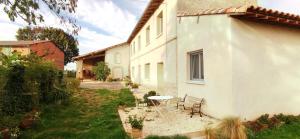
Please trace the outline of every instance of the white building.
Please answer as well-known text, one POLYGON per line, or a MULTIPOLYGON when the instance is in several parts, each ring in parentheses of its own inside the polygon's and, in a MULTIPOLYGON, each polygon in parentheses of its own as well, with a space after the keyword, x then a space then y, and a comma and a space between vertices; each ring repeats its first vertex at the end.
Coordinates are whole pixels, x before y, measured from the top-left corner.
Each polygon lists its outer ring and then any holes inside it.
POLYGON ((300 56, 298 53, 300 50, 300 20, 299 16, 263 8, 257 6, 257 0, 151 0, 145 11, 130 36, 127 42, 130 47, 130 72, 133 82, 138 83, 147 88, 156 90, 161 94, 167 94, 177 96, 183 96, 186 94, 206 100, 206 106, 204 110, 208 114, 217 118, 222 118, 226 116, 239 116, 243 119, 250 119, 255 118, 265 113, 274 114, 278 113, 293 114, 300 114, 300 86, 298 85, 300 82, 300 56))
POLYGON ((111 71, 111 77, 114 78, 122 79, 127 76, 129 76, 129 47, 127 43, 121 43, 110 47, 93 52, 83 55, 75 57, 73 58, 76 62, 77 67, 76 68, 76 78, 83 79, 93 79, 94 77, 92 70, 93 67, 97 65, 98 62, 103 61, 107 64, 111 71))

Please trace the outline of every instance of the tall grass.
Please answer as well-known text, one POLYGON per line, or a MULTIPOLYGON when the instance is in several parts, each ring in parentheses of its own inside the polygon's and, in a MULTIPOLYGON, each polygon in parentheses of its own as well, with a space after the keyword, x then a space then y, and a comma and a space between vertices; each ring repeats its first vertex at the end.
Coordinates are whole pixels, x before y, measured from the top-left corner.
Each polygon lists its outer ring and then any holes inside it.
POLYGON ((229 117, 231 118, 227 118, 223 119, 221 123, 220 123, 218 128, 219 134, 220 137, 226 139, 247 139, 246 131, 245 127, 239 118, 235 117, 229 117))

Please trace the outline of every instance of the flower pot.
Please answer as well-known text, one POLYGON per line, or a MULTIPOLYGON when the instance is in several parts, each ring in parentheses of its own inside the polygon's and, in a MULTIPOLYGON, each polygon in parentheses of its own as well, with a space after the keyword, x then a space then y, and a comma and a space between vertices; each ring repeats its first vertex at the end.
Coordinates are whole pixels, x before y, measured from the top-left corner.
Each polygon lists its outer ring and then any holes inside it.
POLYGON ((140 129, 132 128, 132 133, 131 133, 133 138, 136 139, 142 138, 142 130, 140 129))

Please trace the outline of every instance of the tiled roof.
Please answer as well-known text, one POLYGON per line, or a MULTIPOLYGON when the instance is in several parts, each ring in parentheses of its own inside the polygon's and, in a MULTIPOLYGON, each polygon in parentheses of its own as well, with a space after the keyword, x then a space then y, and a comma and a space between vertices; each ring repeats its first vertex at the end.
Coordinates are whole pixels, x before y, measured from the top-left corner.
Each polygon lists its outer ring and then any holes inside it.
POLYGON ((288 13, 277 11, 278 10, 269 9, 257 6, 240 6, 238 7, 221 8, 217 9, 206 9, 195 11, 178 11, 177 14, 178 17, 193 16, 211 15, 222 14, 227 14, 231 16, 232 17, 244 19, 248 19, 257 21, 261 22, 272 23, 280 24, 284 25, 300 27, 300 19, 299 15, 288 13))
POLYGON ((74 57, 72 58, 75 60, 82 59, 80 58, 85 58, 91 56, 92 56, 103 53, 104 52, 107 50, 117 47, 126 45, 127 43, 128 42, 123 42, 125 43, 122 43, 115 45, 102 49, 95 51, 82 55, 74 57))
POLYGON ((35 44, 40 43, 47 42, 51 42, 47 40, 40 40, 38 41, 0 41, 0 47, 3 46, 22 46, 35 44))

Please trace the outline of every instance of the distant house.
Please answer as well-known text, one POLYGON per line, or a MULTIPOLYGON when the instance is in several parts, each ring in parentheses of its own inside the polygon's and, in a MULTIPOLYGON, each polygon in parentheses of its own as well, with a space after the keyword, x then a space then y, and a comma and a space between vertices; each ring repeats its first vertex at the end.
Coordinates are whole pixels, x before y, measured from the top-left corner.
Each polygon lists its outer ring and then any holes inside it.
POLYGON ((102 61, 107 63, 111 71, 111 77, 121 79, 129 75, 129 47, 127 43, 122 43, 113 46, 86 54, 78 56, 73 58, 75 61, 77 66, 76 71, 76 77, 80 79, 94 79, 94 75, 92 71, 92 68, 97 65, 97 63, 102 61))
POLYGON ((6 55, 9 55, 13 53, 11 52, 17 52, 21 54, 22 55, 27 55, 31 53, 34 53, 46 60, 49 61, 53 62, 56 67, 61 70, 64 70, 64 52, 59 49, 53 42, 49 41, 0 41, 0 52, 1 52, 6 55))

